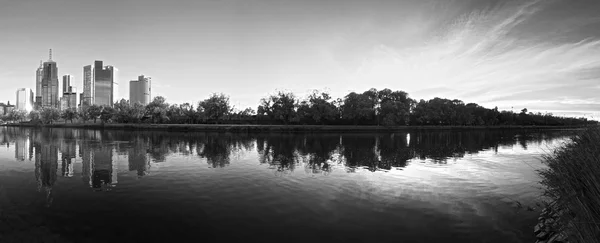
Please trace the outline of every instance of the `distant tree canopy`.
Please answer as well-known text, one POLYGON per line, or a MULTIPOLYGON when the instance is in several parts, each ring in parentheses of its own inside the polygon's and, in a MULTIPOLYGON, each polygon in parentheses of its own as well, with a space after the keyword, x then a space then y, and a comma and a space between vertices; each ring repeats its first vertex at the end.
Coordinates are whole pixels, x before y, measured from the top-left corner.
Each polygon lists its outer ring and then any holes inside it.
MULTIPOLYGON (((216 122, 221 120, 232 112, 232 108, 230 106, 229 101, 229 97, 223 94, 219 94, 213 93, 209 98, 199 102, 198 107, 203 112, 205 117, 216 122)), ((175 106, 174 109, 178 109, 175 106)))
POLYGON ((468 103, 455 99, 434 98, 429 100, 413 100, 406 92, 387 89, 379 90, 373 88, 361 93, 351 92, 339 99, 333 99, 329 93, 324 91, 314 90, 302 99, 290 92, 279 91, 275 94, 269 95, 261 99, 256 110, 249 108, 239 109, 230 105, 230 97, 221 93, 213 93, 208 98, 197 103, 196 107, 191 103, 169 104, 163 96, 156 96, 147 106, 137 103, 133 104, 123 99, 117 102, 111 107, 98 106, 94 105, 68 109, 62 111, 52 108, 45 108, 28 113, 20 111, 12 111, 0 117, 5 122, 15 122, 29 119, 34 122, 52 123, 62 118, 65 122, 80 119, 84 122, 99 120, 104 123, 160 123, 183 124, 216 123, 243 124, 355 125, 371 125, 394 126, 410 125, 417 126, 482 126, 515 125, 557 126, 599 124, 595 121, 589 121, 584 118, 558 117, 550 113, 533 113, 524 107, 518 114, 511 111, 499 111, 497 107, 489 109, 474 103, 468 103))

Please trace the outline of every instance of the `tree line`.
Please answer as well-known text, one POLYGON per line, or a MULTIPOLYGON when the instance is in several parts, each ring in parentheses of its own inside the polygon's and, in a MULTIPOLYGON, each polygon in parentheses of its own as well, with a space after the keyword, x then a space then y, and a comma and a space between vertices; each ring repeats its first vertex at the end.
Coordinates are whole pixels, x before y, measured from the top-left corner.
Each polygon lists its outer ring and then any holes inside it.
POLYGON ((315 90, 302 100, 291 92, 280 91, 261 99, 256 110, 251 108, 239 109, 231 105, 229 96, 221 93, 214 93, 208 98, 197 103, 170 104, 161 96, 157 96, 147 105, 136 103, 132 104, 123 99, 110 106, 99 106, 95 105, 61 110, 53 108, 44 108, 29 112, 14 110, 0 118, 6 122, 15 122, 30 121, 35 123, 52 124, 62 119, 65 123, 76 121, 86 122, 121 123, 188 124, 205 124, 214 123, 237 124, 284 124, 307 125, 370 125, 393 126, 415 125, 420 126, 442 125, 465 126, 528 125, 542 125, 553 126, 598 124, 585 118, 559 117, 549 113, 533 113, 524 108, 518 113, 511 111, 499 111, 497 107, 489 109, 474 103, 465 104, 462 100, 438 98, 418 101, 409 97, 408 93, 401 91, 393 91, 389 89, 377 90, 373 88, 361 93, 351 92, 342 98, 334 99, 326 92, 315 90))

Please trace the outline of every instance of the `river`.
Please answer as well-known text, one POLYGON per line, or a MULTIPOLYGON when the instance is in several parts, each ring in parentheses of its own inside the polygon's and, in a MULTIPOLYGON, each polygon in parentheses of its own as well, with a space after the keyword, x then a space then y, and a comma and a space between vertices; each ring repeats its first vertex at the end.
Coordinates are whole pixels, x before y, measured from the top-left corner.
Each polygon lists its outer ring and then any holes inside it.
POLYGON ((53 242, 354 242, 534 242, 533 227, 537 221, 541 191, 536 170, 543 168, 541 156, 568 140, 573 131, 561 130, 529 131, 410 131, 388 134, 345 133, 341 134, 297 133, 274 134, 165 132, 157 131, 113 131, 66 129, 43 129, 2 127, 0 133, 0 242, 37 241, 53 242))

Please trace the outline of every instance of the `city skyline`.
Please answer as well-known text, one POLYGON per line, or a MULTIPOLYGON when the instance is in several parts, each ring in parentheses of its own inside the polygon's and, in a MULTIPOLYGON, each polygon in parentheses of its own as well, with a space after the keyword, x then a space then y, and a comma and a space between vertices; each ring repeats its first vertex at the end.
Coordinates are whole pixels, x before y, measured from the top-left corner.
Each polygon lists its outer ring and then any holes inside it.
MULTIPOLYGON (((429 99, 436 96, 478 103, 486 107, 498 106, 501 110, 522 109, 572 116, 599 117, 600 101, 595 95, 600 89, 598 82, 600 75, 600 42, 599 19, 593 13, 600 4, 594 1, 467 1, 375 1, 367 4, 361 1, 332 1, 325 3, 313 1, 272 3, 267 1, 178 1, 172 4, 148 1, 130 1, 121 4, 119 9, 108 9, 107 5, 93 2, 69 3, 66 8, 59 7, 63 1, 49 1, 33 4, 9 2, 0 10, 1 30, 9 36, 0 51, 13 58, 0 61, 0 78, 16 81, 0 93, 0 99, 14 100, 14 89, 26 87, 35 88, 35 78, 31 71, 49 47, 58 54, 53 58, 60 64, 59 74, 73 74, 78 88, 82 87, 83 73, 80 67, 95 60, 103 60, 120 68, 119 80, 129 80, 144 73, 152 73, 154 90, 153 96, 163 96, 171 103, 198 102, 214 92, 223 92, 231 97, 232 104, 241 109, 248 107, 256 109, 261 98, 277 90, 289 90, 302 96, 312 89, 329 89, 333 97, 338 98, 351 91, 363 91, 372 87, 406 91, 414 99, 429 99), (25 18, 30 11, 54 22, 55 28, 48 30, 25 18), (83 38, 64 38, 64 30, 83 38), (98 10, 84 15, 86 7, 98 10), (38 40, 39 33, 50 37, 38 40), (106 14, 112 18, 105 18, 97 13, 106 14)), ((129 85, 120 84, 118 98, 128 99, 129 85)))

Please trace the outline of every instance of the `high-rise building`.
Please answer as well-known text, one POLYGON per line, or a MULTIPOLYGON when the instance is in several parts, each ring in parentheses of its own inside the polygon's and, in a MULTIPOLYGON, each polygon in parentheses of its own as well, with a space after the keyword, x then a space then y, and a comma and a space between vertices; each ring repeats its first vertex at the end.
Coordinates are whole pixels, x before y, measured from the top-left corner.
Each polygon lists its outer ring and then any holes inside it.
POLYGON ((52 61, 52 52, 50 49, 50 56, 48 61, 43 63, 43 74, 41 86, 42 92, 41 99, 42 97, 41 107, 50 107, 59 108, 59 91, 58 70, 56 62, 52 61))
POLYGON ((138 76, 138 80, 131 80, 129 89, 130 91, 129 99, 131 104, 138 103, 145 105, 149 104, 151 100, 151 77, 144 77, 144 75, 138 76))
POLYGON ((114 67, 109 65, 107 66, 103 66, 103 62, 96 60, 93 65, 84 66, 84 85, 82 105, 91 105, 112 106, 116 100, 118 88, 118 83, 117 74, 118 70, 114 67))
POLYGON ((88 106, 93 104, 94 85, 93 80, 93 70, 94 70, 92 65, 88 65, 83 67, 83 84, 84 86, 81 101, 82 106, 88 106))
POLYGON ((35 109, 38 109, 40 106, 41 108, 42 98, 42 89, 43 69, 43 63, 40 59, 40 66, 37 68, 36 73, 36 81, 35 100, 35 109))
POLYGON ((76 108, 78 107, 78 103, 77 98, 78 100, 78 95, 77 91, 75 87, 69 86, 68 88, 69 92, 63 93, 63 95, 61 98, 61 103, 60 108, 61 110, 65 110, 71 108, 76 108))
POLYGON ((63 78, 63 86, 62 91, 63 96, 61 97, 60 104, 60 109, 63 110, 71 108, 77 108, 78 105, 77 100, 78 96, 76 88, 72 87, 71 85, 74 80, 73 76, 71 75, 64 75, 63 78))
POLYGON ((16 91, 16 101, 17 99, 16 108, 17 110, 21 110, 26 111, 28 112, 32 110, 34 105, 34 95, 32 90, 28 88, 21 88, 16 91))
POLYGON ((65 93, 72 92, 71 87, 72 82, 74 81, 74 77, 71 75, 63 75, 62 80, 63 78, 62 91, 63 95, 65 93))

